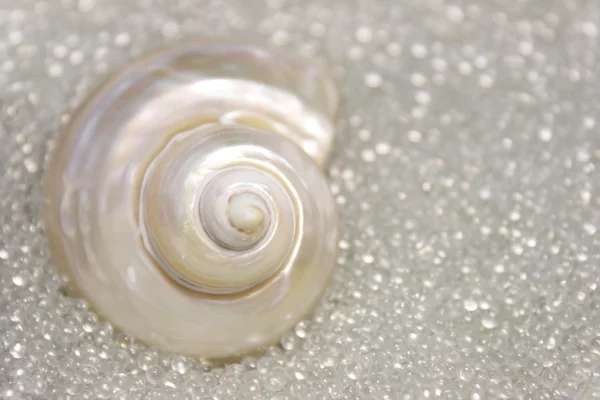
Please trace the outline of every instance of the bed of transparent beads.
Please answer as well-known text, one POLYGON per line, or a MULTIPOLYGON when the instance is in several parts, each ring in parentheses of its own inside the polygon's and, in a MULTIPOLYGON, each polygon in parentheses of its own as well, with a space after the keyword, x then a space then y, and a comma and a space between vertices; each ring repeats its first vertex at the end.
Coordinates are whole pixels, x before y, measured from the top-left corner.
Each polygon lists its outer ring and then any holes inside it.
POLYGON ((600 83, 598 76, 600 6, 588 1, 436 0, 383 2, 374 0, 271 0, 252 2, 240 0, 103 0, 26 0, 0 3, 0 351, 0 399, 471 399, 600 399, 600 233, 598 106, 600 83), (338 264, 333 283, 319 308, 264 355, 220 366, 158 352, 115 330, 96 316, 85 302, 66 296, 46 250, 41 221, 41 180, 51 142, 72 111, 107 73, 139 53, 163 43, 192 35, 252 36, 309 56, 318 54, 333 65, 344 95, 336 148, 327 170, 343 221, 338 264))

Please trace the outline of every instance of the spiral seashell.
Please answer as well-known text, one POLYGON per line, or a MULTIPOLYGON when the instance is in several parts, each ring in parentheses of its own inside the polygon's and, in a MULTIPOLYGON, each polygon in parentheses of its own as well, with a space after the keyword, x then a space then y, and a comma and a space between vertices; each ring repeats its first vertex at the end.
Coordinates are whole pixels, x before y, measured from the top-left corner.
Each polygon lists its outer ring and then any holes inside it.
POLYGON ((321 169, 331 148, 338 94, 329 75, 317 64, 248 43, 213 40, 181 43, 141 56, 107 79, 76 112, 58 140, 46 174, 45 191, 45 226, 53 260, 66 277, 69 288, 89 301, 96 311, 117 327, 156 347, 172 352, 212 359, 223 359, 256 352, 273 343, 316 305, 332 274, 336 260, 338 222, 334 202, 321 169))

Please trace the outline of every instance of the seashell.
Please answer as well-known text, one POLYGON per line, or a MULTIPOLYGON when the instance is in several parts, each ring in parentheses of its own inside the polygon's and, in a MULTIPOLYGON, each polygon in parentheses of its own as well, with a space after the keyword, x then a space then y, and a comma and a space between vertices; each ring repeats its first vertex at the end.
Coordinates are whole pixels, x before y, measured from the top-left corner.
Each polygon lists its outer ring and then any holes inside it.
POLYGON ((45 227, 52 258, 65 277, 70 291, 87 299, 95 310, 115 326, 147 343, 168 351, 210 359, 226 359, 259 351, 277 340, 317 304, 335 268, 338 231, 337 212, 322 169, 331 148, 338 95, 332 79, 319 64, 253 44, 218 40, 194 40, 162 48, 134 60, 108 78, 76 112, 56 142, 45 179, 45 227))

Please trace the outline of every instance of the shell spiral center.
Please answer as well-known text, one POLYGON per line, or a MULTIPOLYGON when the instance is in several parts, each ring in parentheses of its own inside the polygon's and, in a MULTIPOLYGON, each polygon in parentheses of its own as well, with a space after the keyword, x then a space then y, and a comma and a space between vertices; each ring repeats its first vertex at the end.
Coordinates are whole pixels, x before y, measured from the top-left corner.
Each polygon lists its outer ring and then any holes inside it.
POLYGON ((297 224, 302 218, 304 205, 294 192, 293 185, 273 162, 278 160, 278 156, 264 145, 273 135, 264 131, 241 126, 211 124, 175 136, 151 162, 143 179, 140 203, 140 228, 146 248, 158 265, 178 283, 198 292, 214 294, 238 293, 263 282, 277 272, 288 261, 288 254, 298 240, 297 224))

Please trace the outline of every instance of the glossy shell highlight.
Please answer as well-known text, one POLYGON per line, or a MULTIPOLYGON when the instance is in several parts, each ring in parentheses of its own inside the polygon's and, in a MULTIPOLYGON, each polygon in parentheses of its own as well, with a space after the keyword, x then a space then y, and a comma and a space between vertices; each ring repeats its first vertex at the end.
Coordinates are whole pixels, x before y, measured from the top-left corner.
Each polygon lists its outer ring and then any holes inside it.
POLYGON ((226 359, 256 352, 275 342, 316 305, 328 283, 336 263, 338 223, 334 202, 321 168, 331 148, 337 92, 329 75, 317 64, 252 44, 202 39, 169 46, 140 57, 115 73, 80 107, 58 139, 45 177, 45 227, 54 263, 61 269, 72 291, 88 300, 95 309, 115 326, 160 349, 210 359, 226 359))

